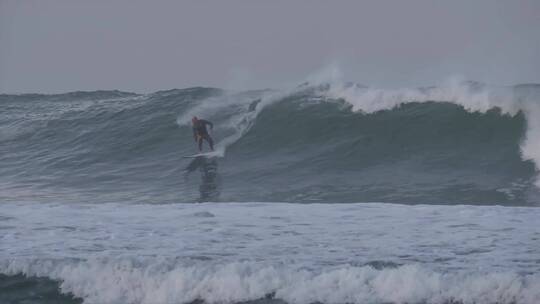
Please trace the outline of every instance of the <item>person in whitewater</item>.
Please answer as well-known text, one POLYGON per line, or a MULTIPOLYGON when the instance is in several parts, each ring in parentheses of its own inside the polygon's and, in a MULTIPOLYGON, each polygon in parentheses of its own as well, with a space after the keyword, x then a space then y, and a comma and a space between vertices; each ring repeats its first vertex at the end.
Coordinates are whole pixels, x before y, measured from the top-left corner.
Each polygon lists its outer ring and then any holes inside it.
POLYGON ((206 120, 200 119, 195 116, 192 118, 193 132, 194 139, 198 144, 199 153, 200 152, 202 152, 202 148, 203 140, 207 141, 209 145, 211 150, 214 151, 213 142, 213 140, 209 134, 206 128, 206 125, 209 125, 211 130, 213 130, 213 124, 210 122, 206 120))

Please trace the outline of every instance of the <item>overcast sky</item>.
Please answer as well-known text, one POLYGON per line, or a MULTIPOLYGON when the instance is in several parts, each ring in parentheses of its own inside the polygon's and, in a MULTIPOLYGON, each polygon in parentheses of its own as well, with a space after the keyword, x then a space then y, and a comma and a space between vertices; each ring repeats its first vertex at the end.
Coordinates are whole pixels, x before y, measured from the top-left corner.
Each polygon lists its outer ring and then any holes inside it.
POLYGON ((329 65, 339 66, 347 80, 380 87, 431 85, 455 76, 497 84, 510 84, 540 81, 540 1, 469 1, 235 1, 216 1, 112 0, 108 1, 44 0, 0 0, 0 93, 42 92, 47 93, 80 90, 113 89, 140 92, 195 86, 213 86, 225 88, 258 88, 275 87, 298 82, 329 65))

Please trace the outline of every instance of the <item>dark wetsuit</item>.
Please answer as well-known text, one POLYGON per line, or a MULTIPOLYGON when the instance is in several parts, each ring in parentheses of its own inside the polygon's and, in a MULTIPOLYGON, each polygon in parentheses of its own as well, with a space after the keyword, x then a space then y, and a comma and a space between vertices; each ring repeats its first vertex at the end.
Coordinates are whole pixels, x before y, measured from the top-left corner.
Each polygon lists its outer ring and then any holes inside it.
POLYGON ((210 122, 202 119, 198 119, 193 125, 193 133, 194 137, 198 144, 199 151, 202 151, 202 146, 203 140, 206 140, 209 144, 212 151, 214 150, 213 145, 213 141, 208 132, 206 128, 206 125, 210 125, 211 128, 213 128, 213 124, 210 122))

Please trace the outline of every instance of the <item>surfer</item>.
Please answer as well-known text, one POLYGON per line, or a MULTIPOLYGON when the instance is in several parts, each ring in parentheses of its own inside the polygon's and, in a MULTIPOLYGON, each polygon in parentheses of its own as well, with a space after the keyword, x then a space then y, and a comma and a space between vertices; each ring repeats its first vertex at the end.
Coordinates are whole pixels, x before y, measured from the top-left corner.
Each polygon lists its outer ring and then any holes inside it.
POLYGON ((194 139, 198 144, 199 153, 200 152, 202 152, 202 146, 203 140, 207 141, 209 145, 211 150, 214 151, 213 145, 213 141, 208 132, 205 125, 209 125, 211 130, 213 130, 213 124, 207 120, 199 119, 195 116, 192 118, 193 132, 194 139))

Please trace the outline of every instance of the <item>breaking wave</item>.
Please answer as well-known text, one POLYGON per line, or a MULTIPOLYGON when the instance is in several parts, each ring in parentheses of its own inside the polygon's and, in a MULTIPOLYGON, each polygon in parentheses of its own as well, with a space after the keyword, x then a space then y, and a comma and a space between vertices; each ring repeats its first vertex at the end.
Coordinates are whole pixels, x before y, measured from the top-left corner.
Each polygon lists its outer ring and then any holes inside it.
POLYGON ((520 85, 509 87, 495 87, 473 82, 450 83, 443 86, 412 89, 384 90, 337 82, 305 83, 283 91, 268 90, 233 92, 207 88, 195 88, 165 91, 142 95, 114 91, 80 92, 57 95, 0 95, 1 152, 0 185, 5 200, 32 201, 37 197, 62 201, 142 201, 166 202, 218 200, 227 201, 362 202, 369 201, 410 203, 531 205, 539 200, 537 174, 540 161, 540 85, 520 85), (195 153, 189 122, 193 114, 208 119, 217 124, 214 133, 220 158, 189 163, 181 157, 195 153))
POLYGON ((540 277, 536 275, 521 275, 510 272, 486 273, 476 272, 472 273, 460 272, 449 274, 435 272, 418 265, 405 265, 378 269, 370 265, 362 266, 339 266, 320 271, 299 268, 293 265, 267 265, 247 261, 222 264, 198 262, 191 265, 179 265, 174 260, 130 259, 106 261, 101 260, 61 262, 52 260, 31 262, 14 259, 0 266, 3 273, 12 274, 22 273, 28 276, 46 276, 60 282, 61 291, 84 299, 84 303, 146 303, 150 304, 167 303, 189 303, 202 300, 206 303, 233 303, 271 299, 281 300, 291 304, 321 303, 502 303, 536 304, 540 299, 540 277))

